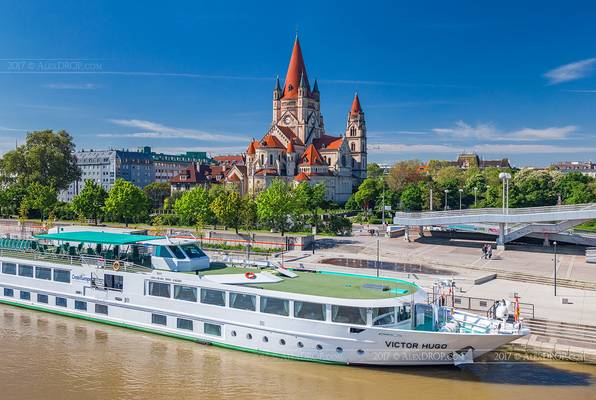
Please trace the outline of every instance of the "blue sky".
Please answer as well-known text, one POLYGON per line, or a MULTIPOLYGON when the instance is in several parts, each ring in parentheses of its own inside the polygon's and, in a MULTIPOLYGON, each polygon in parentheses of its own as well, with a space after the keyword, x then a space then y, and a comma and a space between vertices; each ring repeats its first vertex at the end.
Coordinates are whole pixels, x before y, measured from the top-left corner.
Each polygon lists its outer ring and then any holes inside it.
POLYGON ((354 91, 358 92, 368 121, 370 161, 391 162, 400 159, 452 159, 462 150, 475 151, 486 159, 510 157, 515 166, 546 165, 555 160, 596 159, 596 5, 592 2, 505 1, 492 3, 474 1, 376 2, 175 2, 71 1, 0 1, 0 154, 23 141, 26 131, 48 128, 68 130, 74 137, 78 148, 135 148, 146 144, 165 152, 205 150, 217 155, 243 151, 251 137, 260 138, 270 125, 272 91, 276 74, 284 78, 297 26, 310 79, 318 78, 327 133, 342 134, 354 91))

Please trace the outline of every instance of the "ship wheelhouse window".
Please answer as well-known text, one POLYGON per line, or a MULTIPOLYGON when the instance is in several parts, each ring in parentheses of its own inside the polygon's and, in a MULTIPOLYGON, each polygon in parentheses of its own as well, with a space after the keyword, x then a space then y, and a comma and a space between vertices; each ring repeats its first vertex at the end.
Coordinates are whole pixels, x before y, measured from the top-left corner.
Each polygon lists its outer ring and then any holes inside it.
POLYGON ((264 313, 279 315, 284 316, 289 316, 289 301, 287 300, 269 297, 262 296, 260 299, 260 311, 264 313))
POLYGON ((148 290, 149 295, 154 296, 161 297, 170 298, 170 284, 149 281, 148 290))
POLYGON ((168 250, 166 246, 155 246, 154 248, 153 255, 157 257, 164 258, 172 258, 172 255, 168 250))
POLYGON ((19 264, 18 269, 18 274, 19 276, 28 277, 33 277, 33 266, 27 265, 23 265, 19 264))
POLYGON ((66 283, 70 283, 70 270, 54 269, 54 281, 56 281, 66 283))
POLYGON ((75 308, 76 310, 87 311, 87 302, 83 301, 75 300, 75 308))
POLYGON ((123 290, 123 276, 111 274, 104 274, 104 287, 112 289, 121 290, 123 290))
POLYGON ((324 304, 315 303, 299 301, 294 301, 294 317, 298 318, 325 321, 325 310, 326 308, 324 304))
POLYGON ((378 308, 373 308, 372 313, 372 322, 373 326, 391 325, 395 323, 395 307, 380 307, 378 308))
POLYGON ((175 258, 180 259, 184 259, 186 258, 184 253, 180 248, 179 246, 168 246, 168 247, 173 254, 174 254, 175 258))
POLYGON ((51 270, 50 268, 40 267, 36 267, 35 270, 35 276, 38 280, 39 279, 51 280, 51 270))
POLYGON ((398 309, 397 310, 397 321, 399 322, 407 320, 411 318, 411 305, 407 304, 396 308, 398 309))
POLYGON ((152 314, 152 324, 154 324, 166 326, 167 324, 167 319, 166 315, 156 314, 152 314))
POLYGON ((3 262, 2 265, 2 273, 7 274, 16 275, 16 264, 3 262))
POLYGON ((193 302, 197 302, 197 288, 193 287, 178 285, 174 285, 174 299, 181 300, 193 302))
POLYGON ((225 301, 225 292, 217 290, 209 289, 201 289, 201 296, 200 303, 221 306, 225 306, 226 302, 225 301))
POLYGON ((20 294, 20 299, 25 300, 30 300, 31 298, 31 293, 27 291, 22 291, 21 289, 20 294))
POLYGON ((195 244, 188 244, 190 245, 185 245, 181 246, 184 252, 188 257, 189 258, 193 259, 194 258, 198 258, 206 256, 206 254, 195 244))
POLYGON ((367 313, 366 308, 358 307, 344 306, 332 305, 332 321, 334 322, 351 324, 362 325, 366 325, 367 313))
POLYGON ((95 304, 95 313, 100 314, 108 315, 108 307, 107 305, 99 304, 95 304))
POLYGON ((230 293, 230 307, 233 308, 252 311, 256 311, 256 296, 247 294, 234 293, 230 293))
POLYGON ((179 318, 177 320, 177 328, 180 329, 188 330, 192 331, 193 329, 193 321, 191 320, 179 318))

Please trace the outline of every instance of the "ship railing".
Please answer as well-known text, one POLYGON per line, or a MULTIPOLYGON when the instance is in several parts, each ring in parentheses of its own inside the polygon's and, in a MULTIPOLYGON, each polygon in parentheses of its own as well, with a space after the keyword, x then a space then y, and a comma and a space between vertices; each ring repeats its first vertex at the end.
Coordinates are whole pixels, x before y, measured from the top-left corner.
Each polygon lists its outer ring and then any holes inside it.
POLYGON ((151 272, 152 268, 140 265, 130 262, 122 260, 107 259, 97 256, 89 256, 60 254, 45 252, 41 252, 34 250, 20 250, 0 248, 0 256, 8 257, 31 261, 40 261, 49 262, 67 265, 90 266, 102 269, 110 269, 119 270, 125 272, 151 272))

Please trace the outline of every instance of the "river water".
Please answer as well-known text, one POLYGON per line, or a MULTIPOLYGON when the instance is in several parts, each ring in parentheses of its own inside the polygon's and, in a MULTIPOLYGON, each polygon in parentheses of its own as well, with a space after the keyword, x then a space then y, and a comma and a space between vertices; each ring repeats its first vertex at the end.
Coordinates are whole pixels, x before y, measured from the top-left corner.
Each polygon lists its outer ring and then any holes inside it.
POLYGON ((300 399, 462 399, 596 399, 596 367, 566 362, 489 362, 459 367, 399 367, 387 369, 325 365, 279 359, 212 347, 189 342, 60 316, 0 305, 0 399, 213 399, 217 398, 300 399))

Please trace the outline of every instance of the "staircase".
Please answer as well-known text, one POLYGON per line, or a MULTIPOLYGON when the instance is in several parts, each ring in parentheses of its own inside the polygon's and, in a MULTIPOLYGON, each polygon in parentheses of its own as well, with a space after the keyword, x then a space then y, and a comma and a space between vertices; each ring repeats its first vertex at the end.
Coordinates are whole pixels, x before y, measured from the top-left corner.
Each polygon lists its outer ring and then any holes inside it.
POLYGON ((596 349, 596 326, 567 323, 565 322, 551 321, 544 319, 533 318, 524 320, 524 324, 530 328, 532 335, 542 336, 557 339, 557 343, 580 347, 586 347, 596 349))
POLYGON ((534 223, 523 225, 520 227, 507 233, 504 237, 504 243, 510 242, 522 237, 533 233, 552 234, 556 234, 572 228, 586 221, 587 220, 567 220, 556 223, 534 223))

